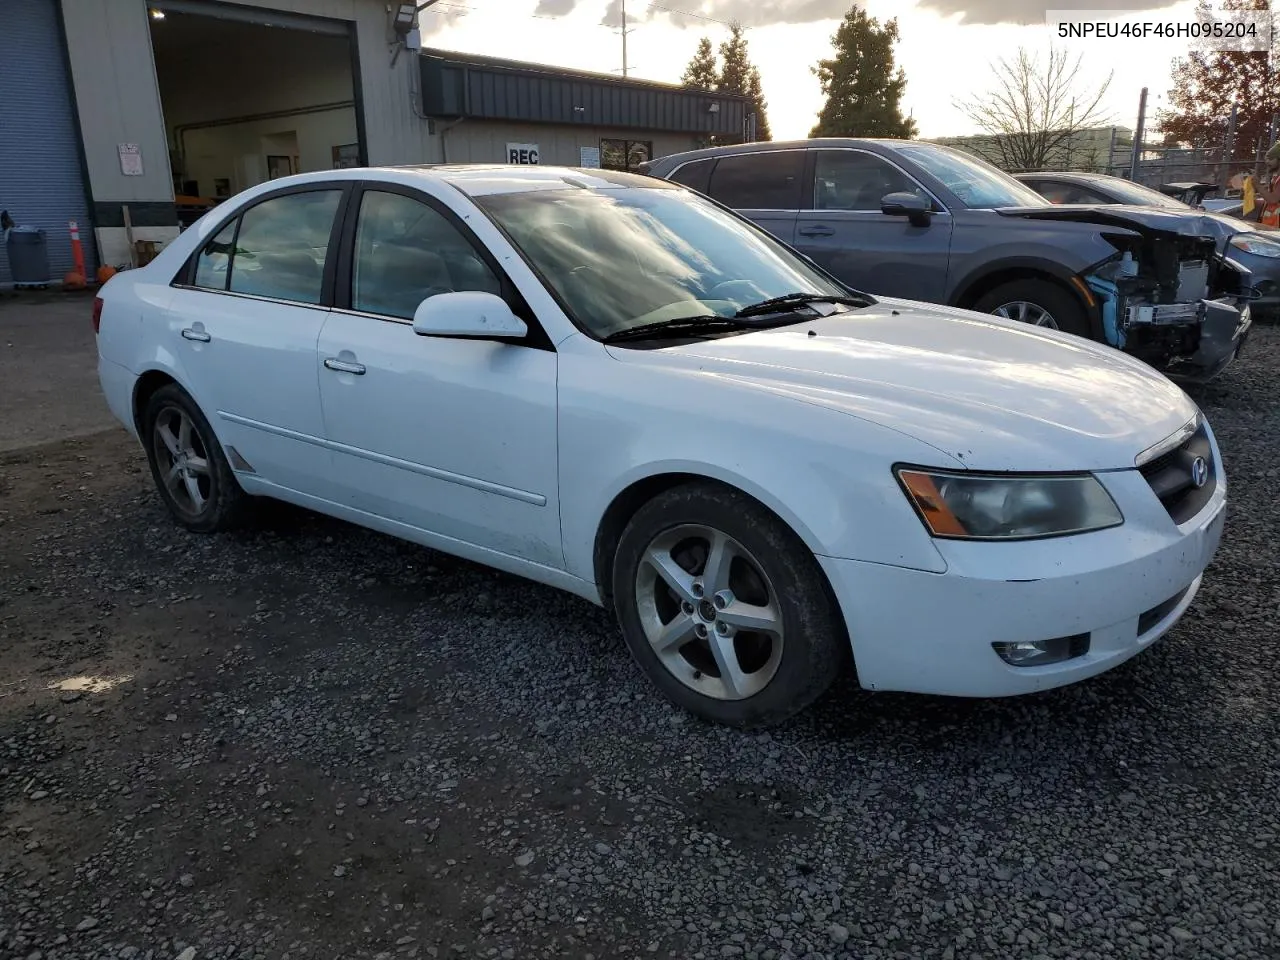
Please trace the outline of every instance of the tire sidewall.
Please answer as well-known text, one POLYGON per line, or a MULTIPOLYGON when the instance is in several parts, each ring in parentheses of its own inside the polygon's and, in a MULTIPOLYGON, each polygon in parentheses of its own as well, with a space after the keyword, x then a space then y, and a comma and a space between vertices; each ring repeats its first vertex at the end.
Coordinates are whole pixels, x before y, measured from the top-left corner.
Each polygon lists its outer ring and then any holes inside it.
POLYGON ((776 724, 812 703, 833 682, 841 666, 840 648, 848 649, 824 586, 825 580, 811 552, 780 520, 748 498, 696 484, 672 489, 646 504, 635 515, 620 539, 613 569, 613 602, 625 640, 634 658, 664 695, 681 707, 708 720, 739 728, 776 724), (764 569, 774 591, 783 620, 783 654, 776 673, 764 689, 745 700, 720 701, 690 689, 669 672, 652 649, 640 623, 636 597, 636 579, 643 554, 654 538, 663 532, 686 523, 714 527, 741 543, 764 569))
POLYGON ((236 519, 243 496, 218 439, 210 424, 190 395, 176 385, 171 384, 157 390, 148 400, 142 418, 143 442, 156 488, 173 518, 184 527, 195 532, 212 532, 228 527, 236 519), (199 436, 208 461, 211 487, 208 505, 200 515, 192 515, 179 507, 165 484, 162 469, 155 450, 157 421, 163 410, 176 408, 188 417, 199 436))
POLYGON ((1053 316, 1060 332, 1092 339, 1087 311, 1075 298, 1073 294, 1048 280, 1027 279, 1004 283, 978 299, 973 308, 979 312, 993 314, 995 309, 1010 302, 1023 301, 1035 304, 1045 310, 1053 316))

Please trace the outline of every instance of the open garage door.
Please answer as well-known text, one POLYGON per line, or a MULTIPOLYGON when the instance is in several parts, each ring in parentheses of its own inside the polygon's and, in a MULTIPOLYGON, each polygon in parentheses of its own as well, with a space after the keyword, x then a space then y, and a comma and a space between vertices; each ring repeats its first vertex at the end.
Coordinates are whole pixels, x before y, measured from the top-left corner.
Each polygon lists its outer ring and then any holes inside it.
POLYGON ((160 0, 151 4, 151 36, 180 220, 185 226, 220 201, 248 187, 288 174, 364 164, 363 122, 355 78, 360 75, 349 23, 257 8, 196 0, 160 0))

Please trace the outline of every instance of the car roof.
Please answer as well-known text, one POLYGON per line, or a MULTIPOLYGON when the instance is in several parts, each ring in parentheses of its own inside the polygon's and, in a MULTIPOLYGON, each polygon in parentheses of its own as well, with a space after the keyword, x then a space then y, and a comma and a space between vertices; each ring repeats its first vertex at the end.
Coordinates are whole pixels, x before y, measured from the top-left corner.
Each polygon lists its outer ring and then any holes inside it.
POLYGON ((298 174, 269 181, 274 188, 347 179, 373 179, 404 183, 418 180, 449 184, 469 196, 551 190, 579 189, 596 190, 639 188, 671 190, 680 188, 670 183, 640 174, 609 170, 551 165, 492 164, 433 164, 347 168, 298 174))
POLYGON ((736 144, 707 147, 664 156, 649 162, 646 166, 651 167, 671 161, 685 162, 695 159, 728 156, 738 154, 829 147, 877 147, 884 151, 894 150, 904 146, 924 146, 939 149, 951 149, 944 145, 923 141, 886 138, 816 138, 784 141, 759 141, 736 144))

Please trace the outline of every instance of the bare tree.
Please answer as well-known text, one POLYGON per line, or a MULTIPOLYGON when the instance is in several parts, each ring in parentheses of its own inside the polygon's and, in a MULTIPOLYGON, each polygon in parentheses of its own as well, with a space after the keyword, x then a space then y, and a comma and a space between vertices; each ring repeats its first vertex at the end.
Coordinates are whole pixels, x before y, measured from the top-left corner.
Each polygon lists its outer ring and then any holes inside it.
POLYGON ((954 105, 991 138, 990 148, 999 165, 1007 170, 1022 171, 1042 169, 1060 154, 1080 131, 1105 125, 1109 121, 1101 104, 1112 80, 1112 73, 1095 89, 1082 89, 1081 54, 1072 59, 1065 51, 1051 46, 1045 63, 1038 54, 1021 47, 1013 59, 1000 58, 992 68, 996 78, 995 88, 983 96, 954 101, 954 105))

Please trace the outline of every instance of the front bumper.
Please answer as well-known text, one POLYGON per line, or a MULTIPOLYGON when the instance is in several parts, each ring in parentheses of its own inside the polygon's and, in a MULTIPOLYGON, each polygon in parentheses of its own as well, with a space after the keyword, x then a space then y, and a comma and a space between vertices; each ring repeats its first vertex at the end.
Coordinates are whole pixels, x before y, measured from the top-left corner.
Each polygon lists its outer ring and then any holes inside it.
POLYGON ((1202 510, 1181 526, 1176 526, 1140 473, 1134 470, 1098 475, 1127 518, 1121 527, 1080 536, 1003 544, 937 541, 948 571, 938 574, 858 561, 819 558, 844 612, 860 681, 868 689, 973 697, 1002 697, 1058 687, 1102 673, 1148 648, 1174 625, 1195 598, 1203 572, 1219 548, 1225 515, 1225 479, 1202 510), (992 643, 1051 639, 1088 633, 1088 653, 1059 663, 1032 668, 1007 665, 993 649, 992 643))
POLYGON ((1238 357, 1248 338, 1253 322, 1253 308, 1249 303, 1239 307, 1232 301, 1204 301, 1205 310, 1201 324, 1199 345, 1193 356, 1172 362, 1165 372, 1173 379, 1190 382, 1205 382, 1217 376, 1238 357))

